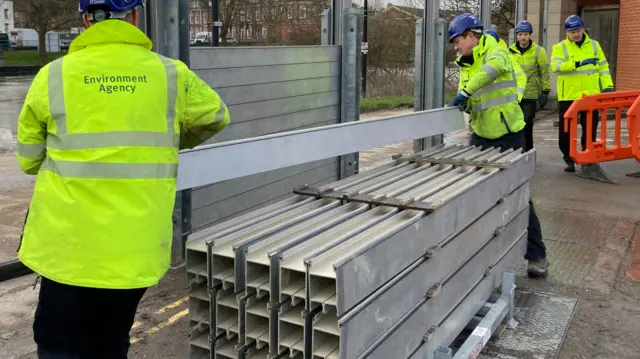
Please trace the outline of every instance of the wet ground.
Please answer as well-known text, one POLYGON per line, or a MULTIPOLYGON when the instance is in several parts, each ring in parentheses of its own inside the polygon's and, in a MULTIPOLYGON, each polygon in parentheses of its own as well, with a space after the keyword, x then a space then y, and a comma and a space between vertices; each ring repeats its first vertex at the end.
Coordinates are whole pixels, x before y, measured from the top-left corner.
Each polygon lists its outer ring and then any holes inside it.
MULTIPOLYGON (((640 179, 624 177, 625 173, 640 170, 640 165, 632 160, 607 163, 602 166, 621 184, 611 185, 586 180, 563 172, 563 165, 557 147, 557 130, 552 124, 557 114, 547 114, 535 126, 535 142, 537 150, 537 172, 533 182, 532 197, 541 220, 551 266, 550 276, 545 280, 530 280, 520 275, 517 282, 520 288, 578 298, 578 304, 558 358, 629 359, 640 357, 640 342, 636 339, 640 331, 640 283, 631 282, 624 273, 631 260, 630 253, 633 235, 638 231, 637 224, 640 220, 640 179)), ((149 291, 141 303, 132 334, 133 342, 130 358, 186 358, 188 328, 184 274, 180 269, 169 273, 158 286, 149 291)), ((33 290, 34 275, 0 284, 0 358, 35 358, 35 347, 31 338, 31 323, 37 298, 37 290, 33 290)), ((14 255, 17 238, 32 186, 32 178, 20 174, 12 154, 0 154, 0 259, 14 255)), ((395 153, 411 151, 411 143, 404 143, 362 153, 361 166, 367 169, 386 160, 395 153)), ((461 132, 447 137, 447 142, 465 143, 468 134, 461 132)), ((363 120, 380 115, 390 115, 395 113, 378 114, 363 116, 363 120)), ((503 358, 529 358, 510 354, 503 358)))
POLYGON ((15 139, 17 119, 19 115, 25 97, 33 77, 0 77, 0 153, 15 149, 15 139))

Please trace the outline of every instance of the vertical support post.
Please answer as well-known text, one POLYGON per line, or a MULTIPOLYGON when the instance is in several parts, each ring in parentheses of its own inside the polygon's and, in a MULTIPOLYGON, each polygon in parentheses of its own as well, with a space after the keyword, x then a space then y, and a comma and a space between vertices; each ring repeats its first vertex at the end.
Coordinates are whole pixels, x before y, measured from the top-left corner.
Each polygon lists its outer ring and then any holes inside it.
POLYGON ((220 44, 221 26, 223 25, 219 19, 219 0, 211 0, 212 8, 211 18, 212 20, 212 45, 217 48, 220 44))
POLYGON ((506 326, 510 329, 515 329, 519 323, 513 318, 513 313, 515 306, 515 298, 516 280, 516 276, 515 271, 509 269, 504 271, 502 275, 501 290, 501 296, 509 295, 509 307, 508 312, 505 318, 506 326))
POLYGON ((480 5, 480 14, 481 20, 483 23, 485 29, 489 29, 491 26, 491 0, 481 0, 480 5))
MULTIPOLYGON (((425 55, 424 50, 425 50, 423 34, 424 28, 424 19, 418 19, 416 23, 415 58, 414 67, 415 65, 414 76, 414 111, 420 111, 424 110, 424 83, 425 55)), ((414 147, 416 143, 422 140, 415 140, 414 147)))
POLYGON ((509 46, 513 45, 515 43, 516 39, 515 29, 510 29, 509 31, 509 35, 508 42, 509 46))
POLYGON ((545 48, 547 47, 548 25, 549 0, 542 0, 541 3, 542 8, 541 11, 541 17, 539 33, 539 44, 545 48))
MULTIPOLYGON (((424 18, 417 21, 416 38, 416 73, 415 81, 420 83, 414 85, 414 97, 420 97, 419 101, 414 104, 414 109, 418 111, 436 108, 444 106, 444 62, 446 41, 445 36, 446 22, 440 19, 440 0, 427 1, 425 5, 424 18), (420 91, 418 96, 417 91, 420 91)), ((429 138, 414 140, 414 152, 418 152, 430 147, 440 144, 443 140, 443 135, 436 135, 429 138)))
POLYGON ((189 0, 179 0, 179 43, 179 59, 183 62, 188 66, 190 66, 190 31, 189 8, 189 0))
POLYGON ((366 79, 367 75, 366 73, 367 61, 368 41, 367 37, 368 21, 368 0, 364 0, 363 28, 362 32, 363 32, 362 40, 367 47, 367 51, 364 51, 362 54, 362 95, 363 98, 366 98, 366 79))
POLYGON ((516 0, 516 23, 518 23, 521 21, 525 20, 525 0, 516 0))
POLYGON ((344 36, 343 32, 344 28, 343 24, 345 11, 352 9, 350 1, 347 6, 346 0, 331 0, 331 14, 332 18, 331 22, 331 26, 333 30, 331 33, 331 45, 343 45, 344 36))
MULTIPOLYGON (((170 58, 179 59, 189 66, 189 17, 188 0, 157 0, 149 3, 145 15, 145 25, 148 36, 152 39, 155 51, 170 58)), ((191 190, 186 190, 177 193, 173 214, 173 234, 171 260, 171 267, 176 268, 184 265, 185 246, 186 238, 191 230, 191 190)))
MULTIPOLYGON (((360 34, 361 28, 359 12, 355 9, 346 9, 342 15, 343 19, 342 23, 343 27, 342 32, 343 36, 342 43, 341 106, 341 123, 359 121, 360 95, 360 83, 359 78, 361 61, 360 54, 360 34)), ((340 180, 358 173, 359 169, 359 157, 358 153, 354 153, 340 156, 340 180)))
POLYGON ((321 27, 321 45, 331 45, 333 37, 332 35, 333 31, 332 25, 331 27, 332 21, 332 9, 325 9, 322 14, 321 27))

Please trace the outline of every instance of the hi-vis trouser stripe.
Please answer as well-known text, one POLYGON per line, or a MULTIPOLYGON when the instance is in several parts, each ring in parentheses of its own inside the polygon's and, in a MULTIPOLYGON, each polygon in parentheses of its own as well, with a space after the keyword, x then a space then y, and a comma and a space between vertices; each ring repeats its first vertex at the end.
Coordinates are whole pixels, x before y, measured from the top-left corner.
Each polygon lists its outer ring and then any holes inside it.
MULTIPOLYGON (((135 131, 126 131, 74 134, 67 133, 67 119, 66 114, 62 72, 63 58, 57 60, 51 63, 48 73, 48 83, 49 103, 51 115, 57 126, 56 134, 47 133, 47 147, 59 150, 68 150, 89 149, 124 146, 134 147, 141 146, 178 148, 180 139, 174 127, 178 86, 177 81, 178 76, 177 69, 171 59, 158 55, 165 68, 167 83, 167 94, 166 125, 165 132, 135 131)), ((123 179, 146 178, 174 178, 177 174, 177 164, 171 163, 111 163, 56 161, 48 156, 41 167, 41 171, 49 171, 64 177, 89 178, 118 178, 123 179)))
MULTIPOLYGON (((494 80, 494 82, 477 91, 474 96, 500 90, 512 88, 517 88, 517 84, 515 72, 512 67, 511 74, 512 76, 510 80, 498 82, 496 84, 495 79, 500 76, 498 73, 491 65, 487 64, 487 53, 483 58, 483 65, 482 69, 486 71, 494 80)), ((471 112, 478 112, 486 110, 492 107, 500 105, 514 101, 518 102, 518 97, 517 93, 501 96, 471 105, 471 112)), ((504 61, 510 61, 501 54, 494 54, 491 56, 497 56, 503 58, 504 61)))

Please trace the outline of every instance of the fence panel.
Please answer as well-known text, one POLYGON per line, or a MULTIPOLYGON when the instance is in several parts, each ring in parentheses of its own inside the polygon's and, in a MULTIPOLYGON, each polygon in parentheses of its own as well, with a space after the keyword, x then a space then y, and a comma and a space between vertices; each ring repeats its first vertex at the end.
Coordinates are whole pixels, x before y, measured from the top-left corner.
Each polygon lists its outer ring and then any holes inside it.
MULTIPOLYGON (((262 47, 197 47, 191 49, 191 68, 213 88, 217 91, 228 106, 231 116, 231 123, 226 129, 207 143, 215 143, 299 129, 340 123, 341 46, 316 46, 262 47)), ((273 203, 291 195, 294 187, 306 184, 322 184, 337 180, 339 173, 338 158, 331 158, 193 189, 192 197, 192 227, 194 231, 215 224, 259 207, 273 203)))

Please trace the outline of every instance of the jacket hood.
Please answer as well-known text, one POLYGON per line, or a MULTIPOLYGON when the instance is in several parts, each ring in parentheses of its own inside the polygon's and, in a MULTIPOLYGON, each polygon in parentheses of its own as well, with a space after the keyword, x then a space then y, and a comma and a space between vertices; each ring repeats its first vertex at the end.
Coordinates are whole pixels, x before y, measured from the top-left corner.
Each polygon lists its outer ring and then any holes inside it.
POLYGON ((106 44, 130 44, 140 46, 148 50, 152 50, 152 42, 141 30, 129 23, 121 20, 104 20, 93 25, 88 28, 70 43, 69 54, 82 50, 91 45, 106 44))

